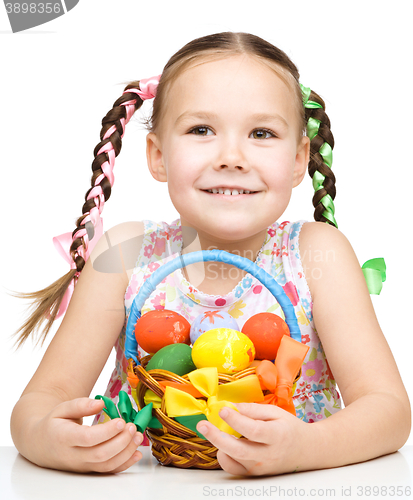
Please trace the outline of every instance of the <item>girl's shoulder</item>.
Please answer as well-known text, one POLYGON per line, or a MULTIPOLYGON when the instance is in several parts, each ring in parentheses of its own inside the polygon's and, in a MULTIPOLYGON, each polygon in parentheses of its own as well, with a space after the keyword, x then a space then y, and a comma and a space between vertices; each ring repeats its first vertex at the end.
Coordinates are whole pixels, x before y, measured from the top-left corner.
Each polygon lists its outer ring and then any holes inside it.
POLYGON ((156 222, 151 220, 131 221, 123 222, 113 226, 104 232, 98 243, 96 245, 96 254, 107 249, 108 245, 115 246, 131 239, 155 232, 165 236, 169 233, 181 228, 179 219, 169 224, 165 222, 156 222))
POLYGON ((131 239, 144 234, 145 228, 145 223, 142 221, 131 221, 118 224, 105 231, 97 243, 91 255, 95 257, 95 258, 107 250, 107 249, 120 244, 131 239))
POLYGON ((182 230, 179 219, 170 224, 163 222, 156 222, 148 220, 123 222, 105 231, 96 244, 90 256, 94 270, 102 272, 123 274, 126 284, 128 283, 132 272, 136 265, 140 257, 150 257, 154 255, 159 257, 170 250, 168 243, 169 241, 173 242, 173 248, 179 246, 182 239, 182 230))
POLYGON ((363 276, 360 265, 353 249, 350 243, 344 234, 336 228, 326 223, 320 222, 306 222, 302 227, 300 232, 299 245, 300 254, 303 266, 312 295, 316 294, 321 288, 325 288, 326 284, 339 283, 339 275, 346 274, 354 277, 356 281, 360 280, 363 276))
POLYGON ((300 232, 300 249, 308 250, 312 248, 320 250, 327 250, 336 247, 343 247, 351 248, 350 243, 342 232, 329 224, 322 222, 308 222, 302 221, 302 226, 300 232))
POLYGON ((128 276, 127 271, 132 268, 139 254, 145 231, 145 225, 143 221, 130 221, 115 225, 104 232, 100 238, 96 243, 90 256, 91 263, 95 271, 112 274, 122 274, 127 285, 128 276))

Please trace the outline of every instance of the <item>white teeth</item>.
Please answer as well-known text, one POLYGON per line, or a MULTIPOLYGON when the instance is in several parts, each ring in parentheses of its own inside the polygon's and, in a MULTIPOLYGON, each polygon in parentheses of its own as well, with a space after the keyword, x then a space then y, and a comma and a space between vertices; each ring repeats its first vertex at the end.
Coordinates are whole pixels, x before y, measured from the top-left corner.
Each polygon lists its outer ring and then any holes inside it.
POLYGON ((214 189, 210 189, 206 190, 210 193, 217 194, 231 195, 235 196, 241 194, 249 194, 252 192, 248 190, 228 189, 227 187, 226 189, 222 188, 212 188, 214 189))

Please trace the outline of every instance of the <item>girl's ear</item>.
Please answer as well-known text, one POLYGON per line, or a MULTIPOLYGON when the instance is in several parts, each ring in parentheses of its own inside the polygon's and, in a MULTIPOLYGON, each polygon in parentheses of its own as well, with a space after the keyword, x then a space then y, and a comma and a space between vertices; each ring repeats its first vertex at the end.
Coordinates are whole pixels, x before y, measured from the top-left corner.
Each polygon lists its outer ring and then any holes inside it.
POLYGON ((306 173, 309 161, 310 149, 310 140, 308 136, 303 136, 298 146, 297 150, 296 159, 293 177, 293 187, 298 186, 302 181, 306 173))
POLYGON ((160 182, 167 182, 167 173, 164 165, 162 152, 161 149, 161 145, 159 137, 155 134, 151 132, 147 135, 146 140, 146 153, 148 166, 152 176, 160 182))

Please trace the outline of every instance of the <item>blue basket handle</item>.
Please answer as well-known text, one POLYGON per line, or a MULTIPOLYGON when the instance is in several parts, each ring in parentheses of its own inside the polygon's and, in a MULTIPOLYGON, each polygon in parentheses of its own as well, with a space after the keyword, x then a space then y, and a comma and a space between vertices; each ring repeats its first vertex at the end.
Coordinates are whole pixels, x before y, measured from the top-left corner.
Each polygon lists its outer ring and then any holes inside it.
POLYGON ((156 288, 156 287, 165 278, 176 270, 182 268, 191 264, 203 261, 207 262, 214 261, 222 262, 233 265, 257 278, 272 294, 276 298, 284 313, 286 322, 290 330, 290 334, 293 339, 301 342, 301 332, 299 328, 295 314, 293 305, 281 286, 276 282, 272 276, 249 259, 221 250, 206 250, 189 253, 178 257, 156 269, 152 275, 147 279, 140 289, 133 302, 128 320, 126 329, 125 352, 126 359, 133 359, 138 365, 137 352, 138 345, 134 333, 137 321, 141 316, 141 310, 146 300, 156 288))

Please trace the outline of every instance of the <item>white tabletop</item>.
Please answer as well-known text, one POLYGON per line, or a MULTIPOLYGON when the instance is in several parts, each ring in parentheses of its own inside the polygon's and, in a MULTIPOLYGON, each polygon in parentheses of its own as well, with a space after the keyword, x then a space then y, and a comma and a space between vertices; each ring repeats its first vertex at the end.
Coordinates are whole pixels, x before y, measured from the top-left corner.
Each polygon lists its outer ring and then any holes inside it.
POLYGON ((406 446, 398 452, 367 462, 339 468, 317 471, 303 472, 263 478, 244 478, 232 476, 221 470, 211 471, 165 467, 158 464, 151 454, 149 448, 141 448, 143 455, 142 460, 126 471, 116 475, 80 474, 56 471, 37 467, 22 457, 14 447, 0 447, 0 498, 6 500, 24 499, 37 500, 93 500, 101 498, 105 500, 134 500, 138 499, 153 500, 175 500, 215 498, 345 498, 413 498, 412 488, 413 468, 413 446, 406 446))

